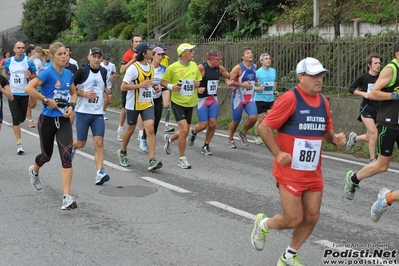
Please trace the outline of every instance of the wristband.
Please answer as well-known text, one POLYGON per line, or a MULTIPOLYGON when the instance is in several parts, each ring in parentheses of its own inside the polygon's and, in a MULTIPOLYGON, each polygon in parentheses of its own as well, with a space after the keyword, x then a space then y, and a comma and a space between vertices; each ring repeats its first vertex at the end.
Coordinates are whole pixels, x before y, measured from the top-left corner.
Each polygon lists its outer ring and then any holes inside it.
POLYGON ((393 90, 391 97, 393 100, 398 100, 398 92, 394 91, 393 90))
POLYGON ((170 83, 167 85, 167 89, 169 90, 173 90, 173 87, 174 85, 170 83))
POLYGON ((74 102, 70 102, 69 105, 70 106, 71 106, 74 111, 76 104, 74 102))

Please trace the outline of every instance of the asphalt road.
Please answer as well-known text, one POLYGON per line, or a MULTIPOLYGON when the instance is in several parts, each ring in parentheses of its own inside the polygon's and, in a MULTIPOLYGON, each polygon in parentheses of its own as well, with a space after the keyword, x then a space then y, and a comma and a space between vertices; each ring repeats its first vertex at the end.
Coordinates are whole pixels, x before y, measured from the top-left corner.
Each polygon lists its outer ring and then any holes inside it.
MULTIPOLYGON (((136 133, 129 144, 128 157, 133 165, 127 169, 120 166, 115 151, 120 148, 120 143, 115 139, 119 116, 118 109, 109 110, 106 125, 105 148, 105 166, 112 179, 102 186, 94 185, 95 174, 94 153, 91 136, 86 146, 75 155, 72 193, 78 202, 78 209, 69 211, 60 211, 62 194, 60 175, 60 159, 56 149, 51 162, 42 167, 40 174, 44 184, 43 190, 37 192, 31 185, 27 169, 39 151, 39 142, 36 128, 30 129, 24 122, 22 140, 26 153, 21 156, 17 155, 8 106, 5 102, 3 127, 0 133, 0 198, 2 203, 0 207, 0 265, 85 265, 127 265, 148 266, 152 265, 207 266, 231 265, 254 266, 276 265, 277 260, 290 242, 292 230, 271 231, 262 252, 255 251, 250 242, 254 216, 261 211, 271 216, 282 211, 272 172, 272 156, 265 147, 252 143, 247 148, 237 141, 237 149, 229 150, 226 144, 226 132, 218 131, 211 144, 213 156, 203 156, 200 152, 204 137, 204 133, 199 133, 193 147, 187 146, 187 157, 192 166, 190 170, 180 169, 177 165, 179 156, 176 145, 169 156, 163 150, 163 123, 157 138, 156 158, 163 160, 164 167, 156 172, 147 172, 148 156, 139 152, 136 133), (113 191, 119 193, 117 187, 131 193, 123 196, 108 196, 113 191)), ((323 165, 325 188, 320 220, 316 226, 312 235, 299 251, 303 263, 308 266, 333 265, 328 259, 341 259, 347 247, 350 252, 379 250, 392 251, 399 247, 397 210, 395 204, 384 215, 377 224, 370 219, 370 208, 382 186, 397 190, 397 170, 393 169, 376 177, 363 181, 353 202, 344 198, 343 191, 345 175, 348 170, 359 170, 366 161, 338 154, 324 154, 323 165), (322 258, 326 252, 335 252, 336 258, 322 258)), ((370 256, 367 261, 344 258, 342 265, 398 265, 389 260, 396 258, 394 253, 375 263, 370 256)), ((39 103, 32 113, 36 122, 41 108, 39 103)))

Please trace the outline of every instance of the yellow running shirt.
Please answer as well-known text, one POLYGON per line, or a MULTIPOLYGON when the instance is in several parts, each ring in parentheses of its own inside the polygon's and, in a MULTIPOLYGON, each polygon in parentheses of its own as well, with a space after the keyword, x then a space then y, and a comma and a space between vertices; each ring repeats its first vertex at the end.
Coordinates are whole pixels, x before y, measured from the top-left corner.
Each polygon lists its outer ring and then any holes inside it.
POLYGON ((195 107, 198 103, 198 96, 197 89, 194 85, 194 81, 197 80, 199 81, 202 80, 202 76, 200 72, 196 63, 192 61, 190 63, 187 67, 178 61, 169 66, 166 70, 162 78, 164 80, 174 85, 178 84, 179 80, 182 80, 181 92, 176 92, 172 90, 171 99, 175 104, 185 107, 195 107))

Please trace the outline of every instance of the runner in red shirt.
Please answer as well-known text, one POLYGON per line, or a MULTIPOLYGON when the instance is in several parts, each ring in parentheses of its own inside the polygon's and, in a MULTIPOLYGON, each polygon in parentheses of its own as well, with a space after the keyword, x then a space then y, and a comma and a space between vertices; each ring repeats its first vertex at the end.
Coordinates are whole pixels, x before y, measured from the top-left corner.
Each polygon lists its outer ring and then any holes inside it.
POLYGON ((251 237, 252 245, 259 251, 263 249, 267 235, 271 229, 294 229, 293 236, 290 244, 279 259, 278 265, 302 265, 298 260, 297 251, 310 235, 319 217, 322 198, 323 182, 321 168, 321 153, 322 139, 343 147, 347 143, 344 133, 336 134, 333 129, 329 103, 321 93, 324 75, 327 71, 317 59, 308 57, 298 63, 296 71, 299 82, 297 86, 284 94, 277 100, 259 127, 259 132, 265 144, 274 156, 274 172, 284 212, 269 218, 260 212, 256 217, 255 224, 251 237), (273 129, 278 131, 275 138, 273 134, 273 129))

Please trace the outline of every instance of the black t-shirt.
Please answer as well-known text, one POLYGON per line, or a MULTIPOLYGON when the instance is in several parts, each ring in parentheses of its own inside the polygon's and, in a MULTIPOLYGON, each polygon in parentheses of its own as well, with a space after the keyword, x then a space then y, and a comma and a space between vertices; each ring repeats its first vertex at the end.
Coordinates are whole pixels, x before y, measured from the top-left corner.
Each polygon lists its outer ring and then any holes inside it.
POLYGON ((78 69, 76 65, 72 64, 70 64, 66 67, 65 68, 71 71, 73 76, 74 76, 78 69))
MULTIPOLYGON (((375 76, 372 75, 367 72, 357 77, 350 87, 349 88, 349 92, 354 93, 354 92, 357 88, 359 91, 366 92, 373 87, 379 76, 379 74, 375 76)), ((378 109, 379 105, 379 101, 372 100, 364 98, 361 105, 364 107, 367 105, 368 106, 373 107, 378 109)))
MULTIPOLYGON (((7 86, 8 84, 9 86, 9 83, 7 79, 8 78, 3 77, 5 76, 0 75, 0 85, 3 87, 7 86)), ((0 110, 2 110, 3 104, 2 100, 3 96, 3 95, 0 91, 0 110)))

